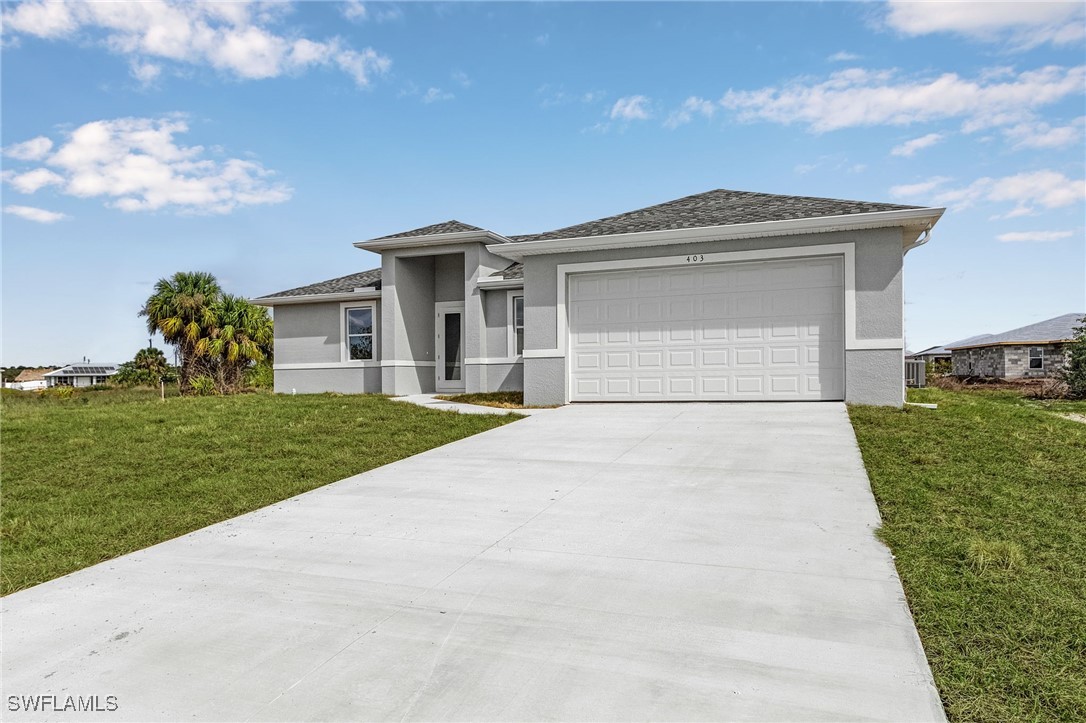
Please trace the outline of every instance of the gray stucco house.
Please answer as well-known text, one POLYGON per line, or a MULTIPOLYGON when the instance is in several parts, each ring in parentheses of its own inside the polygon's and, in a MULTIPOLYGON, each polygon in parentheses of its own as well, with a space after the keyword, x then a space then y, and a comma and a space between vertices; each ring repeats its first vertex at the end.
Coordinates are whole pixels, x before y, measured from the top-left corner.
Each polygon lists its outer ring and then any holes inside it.
POLYGON ((1066 314, 1033 324, 997 334, 977 337, 950 345, 952 374, 963 377, 981 377, 1001 379, 1045 378, 1055 376, 1067 361, 1066 345, 1074 339, 1074 331, 1086 314, 1077 312, 1066 314))
POLYGON ((508 236, 453 220, 354 244, 381 256, 381 267, 253 299, 275 309, 275 388, 277 392, 376 392, 398 395, 426 392, 523 390, 526 404, 545 405, 595 401, 756 400, 836 400, 894 406, 903 404, 902 256, 925 241, 945 209, 724 190, 716 190, 536 235, 508 236))

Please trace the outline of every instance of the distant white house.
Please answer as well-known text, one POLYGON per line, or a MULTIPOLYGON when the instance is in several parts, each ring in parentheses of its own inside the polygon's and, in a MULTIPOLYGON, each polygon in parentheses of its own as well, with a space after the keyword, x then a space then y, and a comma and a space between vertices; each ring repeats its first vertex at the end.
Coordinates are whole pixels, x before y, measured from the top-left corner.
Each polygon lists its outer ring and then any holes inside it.
POLYGON ((5 386, 11 389, 23 391, 33 391, 45 388, 47 385, 46 374, 53 370, 49 367, 43 368, 31 368, 22 370, 14 380, 5 386))
POLYGON ((68 365, 54 371, 49 372, 44 375, 48 387, 66 386, 75 387, 86 387, 107 382, 111 376, 117 373, 120 365, 111 363, 91 363, 83 362, 68 365))

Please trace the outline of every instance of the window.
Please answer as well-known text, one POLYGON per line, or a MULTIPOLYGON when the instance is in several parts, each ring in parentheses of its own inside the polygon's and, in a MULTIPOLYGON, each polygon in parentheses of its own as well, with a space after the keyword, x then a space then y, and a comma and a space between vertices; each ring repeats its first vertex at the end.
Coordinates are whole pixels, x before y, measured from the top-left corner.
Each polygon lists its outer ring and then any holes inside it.
POLYGON ((350 307, 345 309, 346 327, 347 358, 350 361, 359 361, 372 360, 374 356, 374 327, 373 322, 374 310, 372 306, 364 307, 350 307))
POLYGON ((514 356, 522 356, 524 348, 524 308, 523 304, 524 300, 523 296, 512 296, 512 318, 513 348, 514 356))
POLYGON ((1043 370, 1044 366, 1044 350, 1040 347, 1031 347, 1029 350, 1029 370, 1043 370))

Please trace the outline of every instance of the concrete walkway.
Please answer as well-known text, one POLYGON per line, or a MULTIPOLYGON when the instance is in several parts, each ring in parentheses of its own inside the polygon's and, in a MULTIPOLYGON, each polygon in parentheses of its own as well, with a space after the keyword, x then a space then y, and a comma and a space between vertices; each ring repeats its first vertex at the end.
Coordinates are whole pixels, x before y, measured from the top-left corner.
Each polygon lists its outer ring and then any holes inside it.
POLYGON ((453 411, 464 414, 516 414, 526 416, 531 416, 542 413, 546 413, 553 410, 546 408, 519 408, 521 409, 493 407, 481 405, 460 403, 439 399, 437 394, 413 394, 397 397, 392 397, 392 401, 406 402, 429 408, 453 411))
POLYGON ((36 695, 116 697, 117 711, 95 715, 5 713, 5 719, 104 720, 941 720, 943 713, 889 553, 872 535, 878 516, 843 404, 583 405, 554 410, 346 480, 273 506, 4 598, 3 697, 36 695))

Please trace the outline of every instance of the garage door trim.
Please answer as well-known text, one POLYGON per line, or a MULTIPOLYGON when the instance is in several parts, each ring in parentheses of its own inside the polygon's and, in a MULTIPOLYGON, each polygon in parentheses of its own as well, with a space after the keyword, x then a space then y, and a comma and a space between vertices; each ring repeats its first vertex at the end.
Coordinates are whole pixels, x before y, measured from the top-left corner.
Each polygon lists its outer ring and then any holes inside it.
MULTIPOLYGON (((855 244, 851 242, 779 248, 698 254, 696 261, 688 261, 689 254, 676 254, 663 257, 655 257, 561 264, 557 265, 556 336, 556 349, 525 350, 524 358, 567 358, 571 344, 567 311, 568 277, 573 274, 597 271, 614 271, 749 261, 799 259, 810 257, 843 256, 844 286, 844 351, 862 349, 867 350, 904 349, 902 338, 884 338, 858 339, 856 335, 855 256, 855 244)), ((565 374, 565 402, 570 401, 570 366, 567 359, 565 374)))

